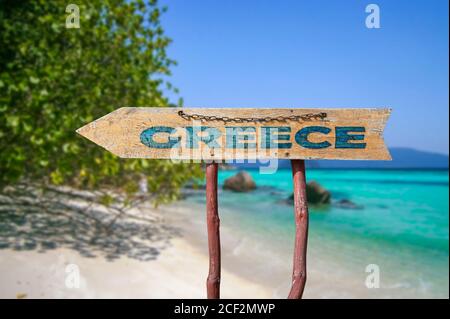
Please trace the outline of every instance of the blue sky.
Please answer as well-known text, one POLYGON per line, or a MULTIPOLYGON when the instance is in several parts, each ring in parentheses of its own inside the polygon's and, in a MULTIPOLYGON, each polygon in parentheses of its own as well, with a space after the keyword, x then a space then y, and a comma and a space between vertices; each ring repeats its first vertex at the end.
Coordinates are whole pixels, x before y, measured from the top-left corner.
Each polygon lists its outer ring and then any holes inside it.
MULTIPOLYGON (((178 61, 178 66, 174 67, 171 81, 178 89, 186 107, 390 107, 394 110, 384 135, 389 146, 401 146, 449 154, 448 29, 448 0, 391 1, 316 0, 312 1, 226 0, 164 0, 159 3, 169 7, 161 19, 167 35, 174 40, 168 52, 170 57, 178 61), (366 7, 371 2, 380 6, 381 29, 369 29, 365 27, 366 7)), ((171 95, 174 102, 178 96, 171 95)))

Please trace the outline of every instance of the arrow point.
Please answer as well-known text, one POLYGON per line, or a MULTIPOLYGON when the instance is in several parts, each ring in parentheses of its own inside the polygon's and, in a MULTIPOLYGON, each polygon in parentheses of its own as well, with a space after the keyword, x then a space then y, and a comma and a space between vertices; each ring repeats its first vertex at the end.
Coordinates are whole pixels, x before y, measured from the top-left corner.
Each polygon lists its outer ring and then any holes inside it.
POLYGON ((80 135, 84 137, 90 139, 85 135, 86 131, 87 128, 90 124, 91 123, 87 124, 77 129, 76 130, 75 132, 80 135))

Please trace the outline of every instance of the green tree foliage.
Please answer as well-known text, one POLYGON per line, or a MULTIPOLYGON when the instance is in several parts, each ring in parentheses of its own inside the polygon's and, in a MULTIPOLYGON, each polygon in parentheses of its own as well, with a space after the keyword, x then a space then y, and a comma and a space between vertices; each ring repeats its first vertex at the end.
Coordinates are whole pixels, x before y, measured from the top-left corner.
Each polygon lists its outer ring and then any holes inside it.
POLYGON ((141 174, 148 176, 150 191, 158 194, 157 201, 174 199, 180 185, 193 177, 199 177, 201 173, 197 166, 185 164, 175 164, 169 161, 147 160, 122 160, 76 134, 75 129, 122 106, 167 106, 169 102, 162 92, 167 89, 173 90, 172 86, 165 80, 170 73, 170 68, 175 62, 166 56, 166 50, 171 40, 165 36, 159 19, 164 10, 155 1, 105 0, 92 0, 76 1, 80 14, 80 28, 66 28, 66 6, 71 2, 59 0, 32 0, 28 1, 0 0, 0 186, 26 180, 93 188, 102 186, 119 187, 128 191, 133 191, 141 174))

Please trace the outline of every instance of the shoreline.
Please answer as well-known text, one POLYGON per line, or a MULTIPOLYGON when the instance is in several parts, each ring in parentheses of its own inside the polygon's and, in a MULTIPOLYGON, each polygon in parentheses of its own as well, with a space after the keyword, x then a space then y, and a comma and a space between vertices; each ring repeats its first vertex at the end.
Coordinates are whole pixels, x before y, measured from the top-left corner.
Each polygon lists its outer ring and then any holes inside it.
MULTIPOLYGON (((208 255, 206 229, 203 207, 186 206, 184 202, 179 202, 155 209, 148 205, 133 209, 131 214, 151 216, 150 227, 169 225, 176 229, 177 235, 169 239, 164 238, 157 242, 158 252, 153 252, 157 257, 150 259, 138 259, 139 251, 133 255, 124 254, 111 259, 98 253, 85 254, 84 251, 58 246, 43 250, 37 249, 0 249, 0 298, 173 298, 206 298, 206 280, 208 272, 208 255), (72 275, 79 275, 78 287, 73 279, 72 275), (198 218, 191 218, 192 214, 198 214, 198 218)), ((274 255, 272 249, 265 251, 264 244, 257 244, 224 225, 221 229, 222 259, 221 298, 256 298, 286 298, 291 285, 291 256, 274 255)), ((314 261, 310 259, 309 264, 310 270, 304 298, 356 298, 365 296, 338 278, 325 276, 315 269, 314 261), (326 290, 331 285, 345 287, 356 292, 350 295, 344 293, 338 294, 326 290)))
MULTIPOLYGON (((77 226, 78 220, 54 225, 55 217, 41 214, 29 215, 44 224, 45 232, 41 235, 34 220, 28 221, 30 228, 27 232, 2 234, 1 241, 10 240, 9 247, 0 246, 0 298, 205 298, 208 269, 208 255, 205 212, 204 204, 183 200, 155 209, 148 203, 132 209, 111 234, 88 234, 85 221, 77 226), (71 288, 66 286, 68 275, 66 267, 73 263, 79 268, 80 288, 71 288), (28 237, 36 239, 35 233, 39 235, 34 246, 27 243, 28 237), (48 227, 56 227, 58 231, 54 234, 48 227), (62 238, 70 239, 69 246, 62 238), (49 245, 53 239, 54 245, 49 245)), ((291 284, 293 242, 292 229, 284 229, 285 239, 265 240, 274 234, 259 233, 252 228, 241 227, 243 215, 237 214, 237 210, 225 206, 220 207, 222 220, 221 228, 222 262, 221 298, 286 298, 291 284)), ((366 273, 364 268, 367 261, 351 259, 358 255, 348 255, 355 247, 328 241, 316 228, 308 244, 308 277, 303 298, 432 298, 431 292, 426 285, 418 290, 402 279, 383 275, 381 289, 368 289, 365 285, 366 273), (347 269, 349 259, 357 268, 347 269)), ((260 215, 248 215, 246 221, 249 217, 256 218, 260 215)), ((244 215, 247 208, 242 207, 244 215)), ((107 220, 112 217, 105 214, 107 220)))
MULTIPOLYGON (((313 232, 309 238, 308 251, 308 277, 303 298, 331 298, 335 299, 346 298, 448 298, 448 289, 435 293, 427 281, 428 278, 417 278, 411 283, 410 274, 402 274, 402 270, 407 271, 402 262, 389 254, 395 254, 394 247, 386 247, 381 250, 375 248, 377 244, 368 242, 369 246, 353 246, 352 242, 335 242, 321 234, 321 230, 312 228, 313 232), (368 274, 366 267, 374 262, 380 265, 381 273, 381 282, 379 288, 371 289, 366 286, 366 282, 368 274), (365 253, 371 249, 374 253, 365 253), (379 250, 375 254, 374 248, 379 250)), ((291 283, 294 231, 286 229, 284 238, 270 239, 275 233, 265 234, 247 226, 241 227, 243 221, 232 220, 240 216, 244 217, 228 207, 221 206, 221 229, 222 267, 228 271, 262 285, 269 290, 273 298, 287 298, 291 283)), ((185 238, 189 238, 189 244, 195 246, 200 253, 207 257, 207 243, 204 204, 182 201, 167 207, 166 215, 171 217, 176 225, 179 221, 186 226, 184 230, 185 238)), ((242 214, 246 213, 246 207, 242 207, 242 214)), ((417 267, 422 267, 417 263, 417 267)))

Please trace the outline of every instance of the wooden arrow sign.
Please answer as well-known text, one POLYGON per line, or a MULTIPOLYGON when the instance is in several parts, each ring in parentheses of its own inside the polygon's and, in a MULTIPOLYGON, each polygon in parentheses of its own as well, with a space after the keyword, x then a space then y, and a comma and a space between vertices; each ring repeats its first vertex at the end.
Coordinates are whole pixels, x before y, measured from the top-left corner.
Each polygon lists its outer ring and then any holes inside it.
POLYGON ((177 159, 185 160, 261 159, 266 158, 301 159, 384 160, 391 160, 390 155, 383 141, 383 131, 391 109, 302 109, 200 108, 142 107, 138 108, 124 107, 78 129, 78 133, 120 157, 127 158, 177 159))

